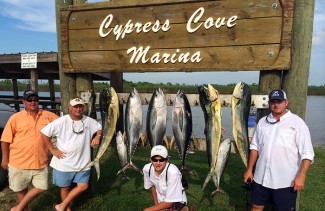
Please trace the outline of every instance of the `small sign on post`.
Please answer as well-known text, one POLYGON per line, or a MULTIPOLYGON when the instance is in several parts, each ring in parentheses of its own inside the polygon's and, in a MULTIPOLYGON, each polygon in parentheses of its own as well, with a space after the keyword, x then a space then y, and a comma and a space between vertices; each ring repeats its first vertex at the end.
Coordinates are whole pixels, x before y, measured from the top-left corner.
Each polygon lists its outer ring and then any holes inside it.
POLYGON ((37 53, 30 54, 26 53, 28 54, 21 54, 21 69, 26 69, 37 68, 37 53))

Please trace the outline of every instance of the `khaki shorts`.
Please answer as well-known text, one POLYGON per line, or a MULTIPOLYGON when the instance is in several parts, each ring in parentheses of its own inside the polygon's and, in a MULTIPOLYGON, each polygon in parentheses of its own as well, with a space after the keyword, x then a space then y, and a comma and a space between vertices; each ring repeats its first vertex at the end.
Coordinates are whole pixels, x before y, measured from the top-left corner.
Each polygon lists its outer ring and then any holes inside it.
POLYGON ((41 169, 35 169, 37 170, 31 169, 32 170, 26 169, 18 169, 13 167, 9 165, 8 169, 9 181, 9 186, 12 191, 17 192, 21 191, 27 188, 31 184, 36 188, 44 190, 48 190, 48 167, 41 169))

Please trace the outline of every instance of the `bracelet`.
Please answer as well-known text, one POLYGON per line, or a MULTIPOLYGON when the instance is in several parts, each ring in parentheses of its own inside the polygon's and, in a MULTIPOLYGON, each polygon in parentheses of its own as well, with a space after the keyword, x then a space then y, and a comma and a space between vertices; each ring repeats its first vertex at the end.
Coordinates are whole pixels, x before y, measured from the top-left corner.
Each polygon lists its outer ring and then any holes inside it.
POLYGON ((101 134, 97 134, 98 138, 99 137, 103 136, 101 134))

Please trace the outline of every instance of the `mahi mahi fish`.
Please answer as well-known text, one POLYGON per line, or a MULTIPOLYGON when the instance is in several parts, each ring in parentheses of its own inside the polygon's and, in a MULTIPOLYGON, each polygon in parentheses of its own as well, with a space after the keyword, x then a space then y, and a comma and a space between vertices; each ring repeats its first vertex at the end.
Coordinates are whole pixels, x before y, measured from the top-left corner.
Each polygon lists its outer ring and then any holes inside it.
POLYGON ((174 137, 182 162, 181 171, 186 170, 188 169, 185 166, 185 159, 187 150, 190 142, 192 131, 192 117, 191 108, 188 100, 184 92, 183 92, 179 90, 176 95, 173 103, 172 124, 172 128, 174 137))
POLYGON ((159 88, 154 91, 154 92, 152 96, 148 107, 147 116, 146 127, 147 137, 148 137, 151 148, 157 145, 162 145, 163 141, 164 139, 165 141, 165 136, 167 124, 167 105, 165 96, 163 92, 160 88, 159 88))
POLYGON ((203 185, 203 190, 211 178, 212 178, 216 187, 217 187, 216 168, 217 158, 222 134, 221 121, 221 106, 220 99, 218 91, 213 88, 209 83, 207 87, 203 86, 199 86, 198 90, 199 94, 200 105, 201 105, 204 114, 205 124, 205 132, 207 149, 208 161, 209 166, 210 170, 203 185))
POLYGON ((111 96, 111 94, 107 88, 105 88, 100 92, 99 99, 99 106, 102 123, 103 128, 104 126, 106 121, 108 109, 108 105, 110 104, 111 96))
POLYGON ((91 91, 88 91, 89 97, 90 95, 87 106, 88 107, 88 111, 87 115, 92 118, 95 119, 97 119, 96 110, 95 111, 96 96, 95 92, 93 90, 89 90, 91 91))
POLYGON ((223 190, 220 189, 220 180, 223 173, 227 164, 227 162, 229 158, 231 147, 231 139, 229 138, 225 139, 220 145, 217 159, 216 168, 217 187, 218 188, 214 191, 213 191, 211 195, 213 195, 219 192, 223 193, 223 190))
POLYGON ((232 123, 233 127, 232 131, 236 146, 243 161, 245 166, 247 167, 247 163, 249 154, 249 149, 248 126, 248 118, 250 110, 251 102, 251 91, 248 85, 243 82, 239 82, 234 89, 232 96, 232 123))
POLYGON ((99 161, 102 156, 107 149, 109 145, 110 144, 116 129, 116 124, 118 119, 119 113, 119 105, 117 93, 115 91, 113 87, 110 87, 108 90, 110 98, 111 99, 107 101, 111 103, 107 106, 107 112, 105 116, 105 122, 103 126, 102 140, 99 145, 97 153, 94 160, 92 161, 83 168, 84 169, 94 165, 97 174, 98 180, 100 176, 100 172, 99 161))
MULTIPOLYGON (((122 167, 126 165, 127 163, 127 148, 125 142, 123 138, 123 133, 122 135, 121 131, 118 131, 117 135, 116 136, 116 145, 118 157, 118 159, 122 167)), ((126 176, 125 172, 123 171, 125 180, 126 179, 130 179, 130 178, 126 176)), ((117 174, 118 174, 121 172, 119 171, 117 174)))
POLYGON ((142 105, 141 100, 139 94, 135 88, 131 91, 131 92, 128 98, 125 111, 125 131, 127 142, 127 148, 129 157, 128 159, 128 163, 119 171, 124 171, 128 168, 132 168, 139 172, 139 173, 143 174, 141 170, 132 162, 132 158, 139 140, 141 133, 143 119, 142 118, 142 105))

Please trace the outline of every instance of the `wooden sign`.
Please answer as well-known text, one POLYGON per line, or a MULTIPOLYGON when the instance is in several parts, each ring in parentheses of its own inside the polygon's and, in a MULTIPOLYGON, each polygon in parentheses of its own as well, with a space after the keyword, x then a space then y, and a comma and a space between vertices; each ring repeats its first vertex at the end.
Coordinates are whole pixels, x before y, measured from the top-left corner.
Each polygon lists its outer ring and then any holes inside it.
POLYGON ((290 68, 291 41, 293 16, 293 8, 294 0, 233 0, 201 1, 141 0, 133 1, 114 1, 61 8, 60 13, 61 20, 63 72, 152 72, 205 71, 286 70, 290 68))

